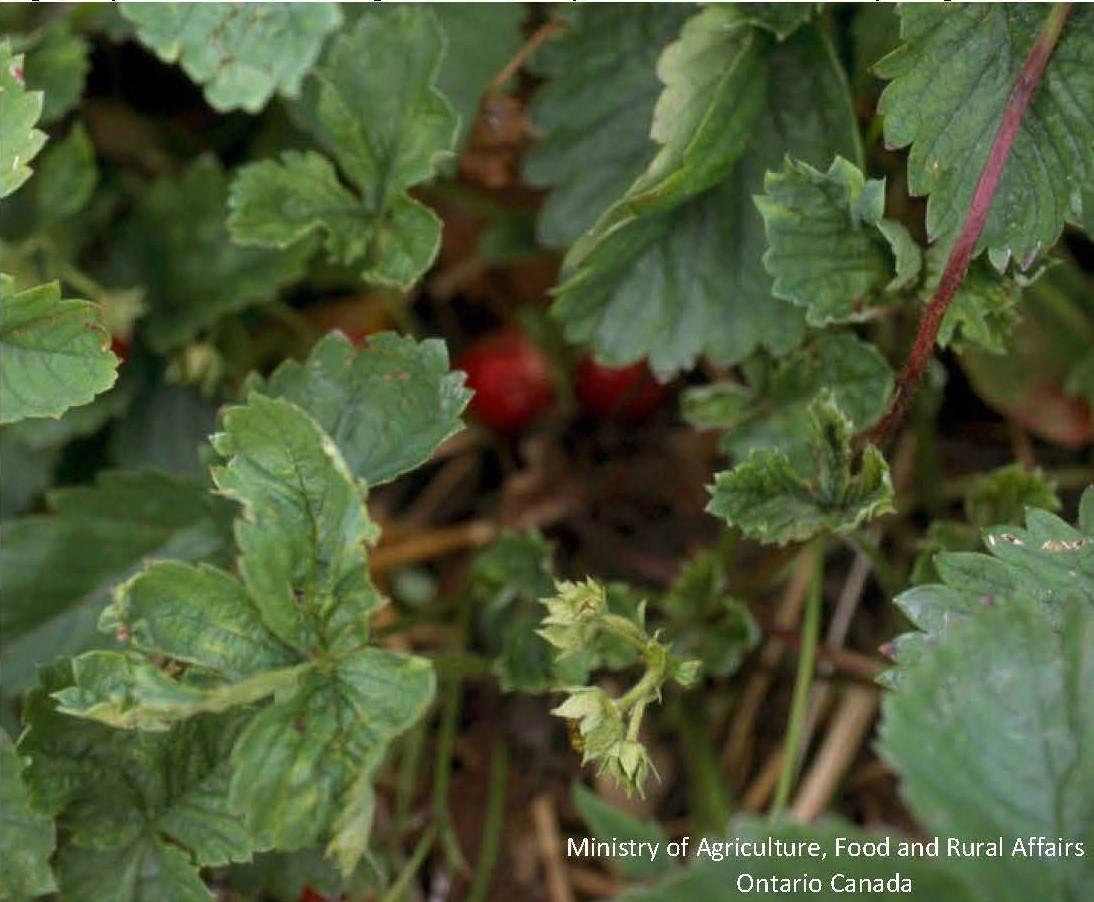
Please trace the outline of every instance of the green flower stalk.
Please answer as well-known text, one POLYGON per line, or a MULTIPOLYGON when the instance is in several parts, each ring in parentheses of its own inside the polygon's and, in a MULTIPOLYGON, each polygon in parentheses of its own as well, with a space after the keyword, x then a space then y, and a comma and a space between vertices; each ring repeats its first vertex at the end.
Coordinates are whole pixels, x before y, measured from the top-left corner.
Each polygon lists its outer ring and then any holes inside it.
POLYGON ((555 596, 542 600, 548 611, 539 633, 564 656, 586 649, 600 636, 612 636, 633 647, 646 666, 644 674, 629 690, 615 699, 596 686, 565 687, 568 698, 551 712, 570 721, 576 730, 575 745, 582 754, 582 764, 597 763, 599 773, 609 773, 628 794, 641 793, 651 773, 656 774, 652 759, 638 738, 647 705, 661 699, 662 687, 670 680, 685 688, 694 684, 701 674, 701 663, 697 660, 682 660, 672 656, 670 647, 659 640, 659 632, 651 635, 645 627, 645 604, 640 605, 633 620, 609 611, 604 587, 591 578, 579 583, 563 582, 557 583, 555 596))

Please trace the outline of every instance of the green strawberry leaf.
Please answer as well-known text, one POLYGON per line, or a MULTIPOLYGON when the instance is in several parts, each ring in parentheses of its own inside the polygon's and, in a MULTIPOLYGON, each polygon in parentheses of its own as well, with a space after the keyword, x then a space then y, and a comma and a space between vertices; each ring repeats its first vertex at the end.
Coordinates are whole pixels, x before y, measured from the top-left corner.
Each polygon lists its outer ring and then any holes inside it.
MULTIPOLYGON (((1052 7, 1046 6, 965 4, 948 6, 911 4, 900 7, 902 46, 875 65, 876 71, 890 82, 880 100, 887 145, 896 148, 910 146, 908 161, 909 190, 915 195, 928 195, 927 230, 931 239, 948 249, 963 224, 1009 95, 1029 51, 1052 7)), ((994 263, 1001 267, 1012 256, 1025 268, 1036 253, 1054 244, 1065 222, 1082 221, 1082 193, 1094 177, 1094 9, 1081 5, 1073 9, 1014 140, 978 248, 989 250, 994 263)))
POLYGON ((261 110, 275 93, 294 98, 299 93, 302 80, 318 58, 325 38, 342 23, 338 4, 228 3, 196 5, 184 3, 123 3, 121 14, 135 26, 137 38, 167 63, 178 62, 194 82, 203 86, 206 99, 214 109, 224 112, 239 108, 254 114, 261 110))
POLYGON ((1094 875, 1087 858, 1013 853, 1015 841, 1038 837, 1091 843, 1094 839, 1094 674, 1089 664, 1094 643, 1094 606, 1091 599, 1071 601, 1062 615, 1062 630, 1056 630, 1025 594, 999 602, 952 626, 927 655, 908 667, 897 690, 885 698, 880 751, 902 777, 902 794, 930 832, 970 840, 1003 840, 1003 854, 997 858, 974 857, 963 861, 964 870, 986 898, 1023 902, 1028 899, 1067 900, 1082 898, 1094 875))
POLYGON ((0 566, 8 599, 0 611, 0 659, 6 691, 16 691, 34 683, 34 665, 59 654, 74 654, 103 643, 95 622, 107 599, 110 587, 131 575, 140 564, 162 557, 184 560, 229 563, 231 504, 207 492, 202 484, 155 472, 104 472, 94 485, 57 489, 47 496, 48 513, 29 516, 4 524, 0 546, 0 566))
POLYGON ((42 91, 28 91, 26 87, 22 54, 14 54, 9 40, 0 41, 0 198, 6 197, 18 189, 31 175, 32 171, 28 165, 41 149, 46 140, 46 135, 34 127, 40 120, 43 104, 42 91))
MULTIPOLYGON (((993 354, 1003 354, 1007 349, 1011 335, 1020 318, 1017 305, 1021 295, 1020 286, 1016 279, 1000 274, 985 260, 975 260, 952 299, 938 331, 937 342, 941 348, 951 347, 960 352, 977 349, 993 354)), ((944 248, 936 245, 927 250, 925 257, 926 266, 925 293, 933 292, 939 282, 945 262, 944 248)))
POLYGON ((716 475, 707 510, 760 541, 783 544, 808 539, 822 530, 847 531, 872 518, 892 510, 893 491, 887 464, 879 451, 871 444, 865 448, 858 473, 852 473, 853 455, 851 445, 853 430, 851 422, 826 391, 808 407, 810 442, 813 458, 809 469, 797 470, 783 451, 769 448, 755 448, 741 465, 716 475))
POLYGON ((764 221, 769 247, 763 261, 773 280, 772 293, 805 309, 807 321, 816 327, 868 318, 873 308, 885 301, 885 295, 910 284, 918 275, 921 264, 919 251, 905 228, 896 222, 886 222, 882 233, 885 194, 884 180, 866 180, 855 165, 838 156, 824 174, 803 162, 788 159, 782 172, 769 172, 764 179, 764 193, 754 199, 764 221), (896 257, 894 247, 907 252, 896 257))
POLYGON ((760 638, 760 630, 746 605, 730 595, 724 563, 716 553, 699 553, 683 566, 677 578, 656 605, 669 618, 666 634, 677 654, 684 658, 695 658, 702 662, 704 675, 727 677, 737 670, 748 653, 754 649, 760 638))
POLYGON ((4 875, 4 885, 0 889, 0 899, 22 899, 54 892, 57 888, 49 861, 55 847, 54 825, 49 817, 31 809, 22 775, 24 765, 7 733, 0 729, 0 870, 4 875))
POLYGON ((387 482, 427 461, 437 446, 462 428, 461 414, 470 399, 470 391, 464 387, 464 373, 450 370, 446 348, 440 340, 419 341, 392 333, 371 335, 363 349, 355 350, 345 336, 335 333, 320 339, 304 362, 284 361, 266 381, 256 376, 250 384, 261 393, 287 399, 307 411, 334 441, 353 473, 371 486, 387 482))
POLYGON ((362 852, 370 820, 370 775, 391 738, 419 718, 432 697, 435 676, 428 661, 368 647, 369 617, 383 601, 368 578, 366 548, 379 536, 365 509, 363 491, 331 440, 309 415, 289 401, 252 394, 247 404, 227 410, 212 446, 226 461, 212 473, 220 493, 239 501, 243 509, 235 524, 240 578, 213 567, 171 562, 154 563, 117 590, 99 623, 128 643, 130 652, 90 652, 74 661, 75 686, 54 694, 66 713, 127 727, 162 730, 199 713, 220 711, 274 697, 247 725, 232 752, 231 800, 252 832, 266 844, 293 851, 329 837, 328 851, 348 875, 362 852))
MULTIPOLYGON (((1069 601, 1094 606, 1094 522, 1090 522, 1090 511, 1094 509, 1094 486, 1083 494, 1078 527, 1072 527, 1047 510, 1026 507, 1026 527, 998 526, 983 531, 987 554, 956 551, 938 553, 932 562, 941 582, 916 586, 900 594, 894 601, 919 631, 895 637, 892 654, 897 666, 883 675, 883 683, 900 686, 908 668, 925 655, 957 624, 997 606, 1029 601, 1038 604, 1049 621, 1058 624, 1069 601)), ((1018 503, 1043 503, 1047 496, 1050 507, 1059 505, 1051 491, 1035 474, 1019 473, 1013 468, 1006 468, 983 479, 967 502, 968 515, 978 523, 990 515, 997 522, 1012 515, 1018 503)))
POLYGON ((123 284, 139 284, 145 288, 148 311, 141 325, 143 339, 158 353, 165 353, 188 342, 223 316, 274 298, 279 289, 301 277, 312 249, 305 241, 279 252, 263 249, 238 247, 230 242, 225 226, 228 186, 226 175, 217 160, 203 156, 179 176, 158 178, 140 197, 135 214, 129 218, 115 241, 117 280, 123 284))
POLYGON ((823 333, 779 362, 756 357, 743 367, 749 384, 723 382, 691 389, 684 394, 683 415, 696 428, 726 430, 721 445, 732 460, 740 462, 755 448, 772 448, 785 452, 794 468, 805 469, 811 460, 807 409, 821 391, 830 391, 838 407, 848 416, 856 433, 873 426, 885 412, 894 382, 892 370, 875 346, 844 332, 823 333))
POLYGON ((1059 511, 1061 507, 1054 485, 1039 468, 1029 469, 1020 464, 1011 464, 978 476, 966 494, 964 504, 966 517, 972 523, 983 528, 995 525, 1021 522, 1027 508, 1036 508, 1051 512, 1059 511))
POLYGON ((444 48, 444 34, 430 9, 421 6, 371 10, 361 16, 352 31, 335 38, 315 74, 317 90, 305 93, 306 118, 320 144, 333 156, 352 189, 340 180, 339 173, 326 157, 313 151, 285 153, 279 162, 268 160, 243 166, 232 185, 229 226, 233 239, 240 244, 285 248, 315 231, 325 233, 327 254, 342 264, 360 267, 363 280, 407 289, 430 266, 439 248, 441 224, 435 213, 409 196, 407 190, 429 178, 454 145, 459 118, 435 85, 444 48))
POLYGON ((546 81, 537 90, 527 113, 539 138, 525 159, 524 175, 528 183, 551 190, 537 218, 537 236, 545 246, 562 249, 570 245, 597 220, 647 166, 657 150, 648 139, 655 103, 662 87, 656 75, 656 60, 691 10, 685 5, 662 4, 624 5, 570 5, 559 10, 567 28, 535 54, 530 69, 546 81))
POLYGON ((548 643, 538 632, 542 625, 544 610, 539 600, 554 594, 553 547, 537 530, 521 533, 503 534, 496 542, 476 555, 468 575, 468 592, 479 613, 477 625, 485 645, 495 657, 492 668, 503 691, 546 692, 558 685, 581 684, 588 676, 588 656, 578 655, 557 660, 548 643))
POLYGON ((572 248, 566 258, 554 309, 572 341, 592 344, 601 360, 616 365, 647 357, 655 370, 664 374, 691 365, 701 353, 723 363, 738 363, 761 346, 783 355, 801 342, 804 318, 792 305, 774 298, 761 259, 765 246, 761 219, 751 196, 760 189, 765 171, 780 164, 786 153, 820 166, 839 154, 857 161, 861 154, 845 79, 826 37, 814 26, 801 27, 780 45, 764 30, 753 30, 733 4, 706 8, 686 23, 679 40, 664 50, 658 70, 666 85, 654 114, 653 137, 662 147, 644 173, 572 248))
POLYGON ((111 387, 117 378, 117 359, 111 351, 109 335, 100 322, 97 307, 88 301, 62 299, 59 283, 53 282, 16 293, 13 279, 0 275, 0 424, 36 417, 58 417, 68 409, 89 403, 97 395, 111 387))
POLYGON ((82 124, 76 124, 64 139, 52 143, 41 159, 39 175, 31 185, 36 188, 36 211, 40 228, 70 218, 83 209, 90 200, 98 181, 98 171, 96 165, 94 148, 87 133, 82 124))
POLYGON ((44 93, 41 122, 47 125, 59 120, 77 105, 84 90, 85 79, 90 66, 90 46, 86 39, 73 31, 66 19, 58 18, 29 36, 25 43, 26 56, 24 73, 27 87, 44 93))
POLYGON ((65 837, 56 860, 57 878, 64 898, 99 898, 129 902, 145 899, 209 899, 197 868, 249 859, 256 844, 228 804, 229 754, 243 721, 237 716, 202 716, 160 733, 123 731, 60 713, 52 697, 72 686, 73 673, 69 662, 63 661, 42 669, 39 686, 28 695, 24 716, 27 726, 18 750, 32 760, 24 775, 33 808, 55 818, 65 837))

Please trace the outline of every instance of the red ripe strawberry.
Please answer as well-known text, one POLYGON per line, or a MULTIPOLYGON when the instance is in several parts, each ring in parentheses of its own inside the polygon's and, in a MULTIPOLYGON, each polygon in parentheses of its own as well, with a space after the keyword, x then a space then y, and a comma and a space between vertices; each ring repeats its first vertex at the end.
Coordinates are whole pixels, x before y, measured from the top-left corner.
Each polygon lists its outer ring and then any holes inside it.
POLYGON ((590 412, 603 417, 616 417, 631 422, 638 422, 647 418, 660 403, 666 392, 665 386, 656 381, 645 362, 641 361, 622 367, 611 367, 600 365, 591 357, 586 357, 578 366, 575 375, 575 391, 583 407, 590 412))
POLYGON ((516 432, 535 422, 554 403, 555 391, 549 361, 518 328, 506 327, 481 338, 454 362, 454 367, 467 372, 467 384, 475 393, 470 403, 471 410, 483 423, 501 432, 516 432))
POLYGON ((317 892, 309 885, 305 885, 297 901, 298 902, 328 902, 328 897, 317 892))

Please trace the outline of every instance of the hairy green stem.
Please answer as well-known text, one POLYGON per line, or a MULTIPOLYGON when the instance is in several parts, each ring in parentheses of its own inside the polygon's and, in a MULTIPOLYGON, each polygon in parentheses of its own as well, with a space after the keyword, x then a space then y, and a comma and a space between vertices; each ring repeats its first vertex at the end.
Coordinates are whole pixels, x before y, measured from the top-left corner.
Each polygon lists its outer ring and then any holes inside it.
POLYGON ((508 743, 501 736, 495 744, 491 765, 482 840, 474 875, 467 897, 467 902, 483 902, 486 898, 499 852, 505 813, 505 791, 508 773, 508 743))
POLYGON ((422 836, 409 859, 397 878, 383 897, 383 902, 402 902, 412 879, 420 868, 436 837, 436 825, 430 825, 422 836))
POLYGON ((808 701, 815 667, 820 627, 820 614, 824 568, 824 550, 823 539, 815 539, 812 546, 813 566, 804 615, 798 664, 780 773, 771 810, 772 819, 778 818, 786 808, 798 766, 808 709, 808 701))
POLYGON ((981 173, 964 223, 943 270, 937 290, 922 315, 916 339, 901 375, 889 410, 870 435, 870 440, 879 447, 886 442, 902 419, 933 354, 938 332, 950 303, 963 281, 985 225, 1011 149, 1020 129, 1023 117, 1040 83, 1049 59, 1061 34, 1072 4, 1060 2, 1050 11, 1013 85, 986 161, 981 173))
POLYGON ((409 817, 410 808, 420 772, 427 731, 427 720, 422 720, 409 731, 404 741, 403 752, 400 762, 397 780, 394 819, 393 841, 398 842, 404 833, 409 817))
POLYGON ((436 753, 433 793, 433 806, 434 822, 438 827, 448 866, 454 870, 466 870, 467 866, 453 829, 448 804, 448 797, 452 760, 459 717, 462 685, 459 679, 454 678, 449 680, 445 686, 442 706, 441 723, 436 753))

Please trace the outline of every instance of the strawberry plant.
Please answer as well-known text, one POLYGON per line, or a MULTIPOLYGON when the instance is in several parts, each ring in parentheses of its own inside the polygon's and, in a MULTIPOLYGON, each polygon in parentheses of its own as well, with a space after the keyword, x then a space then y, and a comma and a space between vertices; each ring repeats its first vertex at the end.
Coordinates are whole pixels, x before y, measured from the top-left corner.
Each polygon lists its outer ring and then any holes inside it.
POLYGON ((1080 4, 74 4, 0 9, 0 900, 634 899, 905 897, 960 902, 1086 899, 1094 873, 1094 12, 1080 4))

